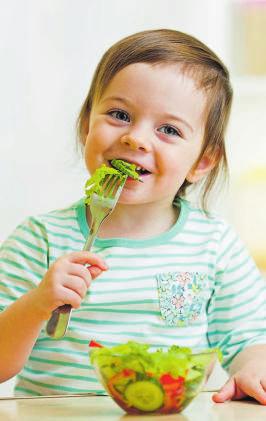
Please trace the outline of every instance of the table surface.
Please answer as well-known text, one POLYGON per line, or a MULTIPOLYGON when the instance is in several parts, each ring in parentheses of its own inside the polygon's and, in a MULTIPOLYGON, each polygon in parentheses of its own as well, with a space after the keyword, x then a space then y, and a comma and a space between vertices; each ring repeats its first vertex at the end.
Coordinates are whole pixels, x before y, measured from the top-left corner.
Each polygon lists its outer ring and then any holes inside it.
POLYGON ((83 421, 91 419, 101 421, 136 420, 141 418, 145 421, 157 419, 159 421, 170 420, 181 421, 197 421, 201 420, 208 421, 266 421, 266 407, 258 404, 254 401, 241 401, 227 402, 223 404, 214 404, 211 399, 212 393, 208 392, 202 392, 181 414, 163 415, 156 416, 148 415, 143 417, 125 414, 108 396, 61 396, 51 397, 0 399, 0 421, 35 421, 39 419, 42 421, 72 420, 83 421))

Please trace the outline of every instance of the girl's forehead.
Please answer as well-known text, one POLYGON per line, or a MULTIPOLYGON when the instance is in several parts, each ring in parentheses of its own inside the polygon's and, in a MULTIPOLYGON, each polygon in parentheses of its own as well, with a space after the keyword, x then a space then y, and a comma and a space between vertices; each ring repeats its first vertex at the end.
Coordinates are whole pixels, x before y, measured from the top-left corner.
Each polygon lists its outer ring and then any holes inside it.
POLYGON ((106 96, 112 91, 119 90, 123 91, 130 90, 135 90, 141 87, 146 87, 144 92, 149 90, 149 88, 154 89, 155 92, 163 92, 165 89, 170 95, 170 89, 181 89, 187 91, 201 91, 200 94, 205 96, 205 94, 199 86, 198 82, 193 72, 190 72, 185 69, 183 65, 174 63, 157 63, 153 64, 140 62, 131 64, 125 67, 116 73, 109 82, 102 93, 102 97, 106 96))
POLYGON ((175 64, 161 64, 135 63, 125 67, 115 75, 106 88, 99 102, 100 104, 105 103, 114 102, 114 106, 125 105, 135 111, 139 110, 143 113, 159 116, 166 115, 177 116, 184 116, 191 126, 201 127, 206 104, 206 94, 203 90, 198 88, 196 82, 190 75, 183 71, 182 67, 175 64))

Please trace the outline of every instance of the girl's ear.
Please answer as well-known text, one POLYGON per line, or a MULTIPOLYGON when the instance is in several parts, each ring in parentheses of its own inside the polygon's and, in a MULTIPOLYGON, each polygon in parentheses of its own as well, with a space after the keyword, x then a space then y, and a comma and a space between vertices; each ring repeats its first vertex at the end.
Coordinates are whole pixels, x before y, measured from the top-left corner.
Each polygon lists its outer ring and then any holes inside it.
POLYGON ((219 151, 217 154, 205 152, 201 158, 195 163, 189 172, 186 178, 187 182, 194 183, 199 181, 205 176, 216 166, 219 161, 219 151))

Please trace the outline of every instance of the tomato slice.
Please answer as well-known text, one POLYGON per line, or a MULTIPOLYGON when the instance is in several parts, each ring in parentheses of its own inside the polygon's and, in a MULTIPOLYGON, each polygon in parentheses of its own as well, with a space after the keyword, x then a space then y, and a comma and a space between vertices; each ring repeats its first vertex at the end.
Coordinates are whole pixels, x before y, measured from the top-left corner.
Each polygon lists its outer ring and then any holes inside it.
POLYGON ((103 348, 103 345, 102 345, 97 342, 93 340, 92 339, 89 343, 89 347, 94 347, 103 348))

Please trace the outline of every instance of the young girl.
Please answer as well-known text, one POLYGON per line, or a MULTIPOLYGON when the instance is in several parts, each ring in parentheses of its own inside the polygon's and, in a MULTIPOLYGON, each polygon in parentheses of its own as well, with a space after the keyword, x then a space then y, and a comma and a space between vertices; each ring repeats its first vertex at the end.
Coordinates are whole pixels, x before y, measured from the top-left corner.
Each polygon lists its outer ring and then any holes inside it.
POLYGON ((206 212, 206 198, 215 180, 227 167, 224 138, 232 97, 228 71, 216 55, 197 39, 175 30, 153 30, 135 34, 120 41, 108 50, 99 64, 78 120, 78 130, 87 168, 91 175, 103 163, 107 165, 115 158, 134 163, 141 169, 143 183, 128 179, 116 208, 101 228, 92 253, 81 251, 89 231, 91 220, 90 212, 82 200, 66 208, 28 219, 18 227, 2 246, 1 257, 0 376, 2 382, 18 374, 15 394, 34 395, 93 392, 104 393, 88 360, 88 341, 93 339, 107 346, 134 340, 165 348, 173 344, 191 347, 196 350, 208 347, 220 347, 224 355, 223 366, 230 371, 231 378, 213 398, 217 402, 251 396, 266 405, 266 376, 265 287, 262 277, 232 228, 216 216, 206 212), (46 334, 45 325, 54 309, 66 303, 71 305, 74 310, 66 336, 56 342, 46 334), (202 197, 203 207, 199 208, 185 199, 188 187, 204 181, 202 197))

